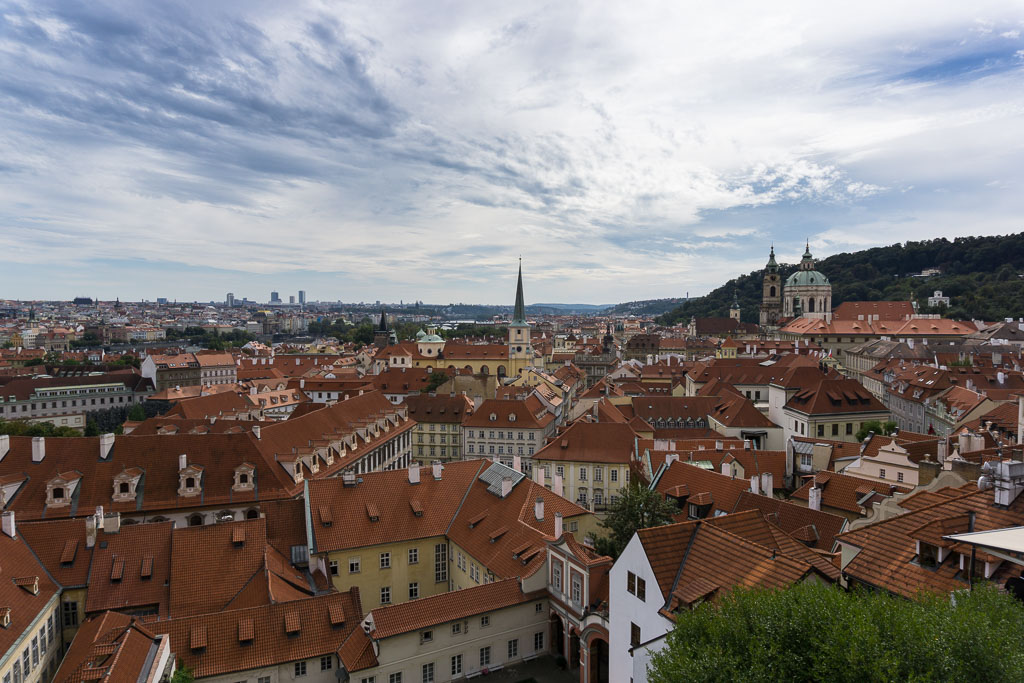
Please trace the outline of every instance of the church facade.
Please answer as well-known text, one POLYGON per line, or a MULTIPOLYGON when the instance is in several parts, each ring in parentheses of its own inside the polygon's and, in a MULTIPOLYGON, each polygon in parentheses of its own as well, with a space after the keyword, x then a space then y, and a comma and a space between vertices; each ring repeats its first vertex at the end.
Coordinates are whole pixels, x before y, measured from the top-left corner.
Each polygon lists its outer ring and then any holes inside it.
POLYGON ((832 307, 832 287, 827 277, 815 269, 815 260, 810 252, 808 243, 797 271, 788 277, 783 286, 773 247, 765 270, 760 318, 761 328, 778 329, 781 320, 788 318, 805 318, 831 320, 832 307))

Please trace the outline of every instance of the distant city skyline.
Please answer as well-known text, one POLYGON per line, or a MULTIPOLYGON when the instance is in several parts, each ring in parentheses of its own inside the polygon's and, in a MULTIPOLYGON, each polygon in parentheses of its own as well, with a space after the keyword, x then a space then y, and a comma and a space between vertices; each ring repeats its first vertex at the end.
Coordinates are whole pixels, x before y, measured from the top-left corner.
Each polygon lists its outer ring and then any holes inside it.
POLYGON ((528 300, 595 304, 699 294, 763 265, 772 242, 780 261, 797 263, 807 238, 816 257, 905 240, 1020 232, 1024 213, 1024 6, 1007 3, 760 3, 743 6, 518 3, 502 6, 457 2, 444 5, 363 3, 109 4, 9 0, 0 16, 0 214, 0 298, 70 299, 74 296, 211 300, 230 292, 257 300, 273 290, 324 300, 510 301, 521 254, 528 300))

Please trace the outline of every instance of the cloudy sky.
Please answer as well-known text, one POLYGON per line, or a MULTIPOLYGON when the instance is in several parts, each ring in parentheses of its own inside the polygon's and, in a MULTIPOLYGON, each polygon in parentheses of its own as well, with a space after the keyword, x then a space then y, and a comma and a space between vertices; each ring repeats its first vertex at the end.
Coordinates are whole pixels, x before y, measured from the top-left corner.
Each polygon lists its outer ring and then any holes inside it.
POLYGON ((88 2, 0 0, 0 298, 138 298, 221 299, 227 291, 259 300, 305 288, 311 300, 511 301, 517 258, 523 256, 527 301, 602 303, 703 293, 735 275, 763 266, 771 241, 784 260, 796 261, 808 237, 816 255, 933 237, 1024 231, 1024 5, 1018 2, 748 2, 394 2, 88 2))

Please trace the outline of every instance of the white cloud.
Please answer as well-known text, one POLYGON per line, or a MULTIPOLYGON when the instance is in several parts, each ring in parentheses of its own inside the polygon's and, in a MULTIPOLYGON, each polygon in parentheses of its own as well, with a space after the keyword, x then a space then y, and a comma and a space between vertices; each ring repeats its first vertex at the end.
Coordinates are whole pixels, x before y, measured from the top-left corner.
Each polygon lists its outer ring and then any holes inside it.
MULTIPOLYGON (((491 281, 522 252, 536 281, 560 292, 535 296, 601 302, 705 291, 747 267, 761 267, 768 240, 799 256, 807 232, 827 251, 928 234, 918 216, 967 212, 975 186, 987 199, 959 229, 965 234, 1006 226, 1024 207, 1006 190, 1019 178, 1020 139, 1024 139, 1024 93, 1020 68, 983 71, 964 78, 954 71, 956 60, 1017 38, 1020 15, 1004 4, 867 3, 848 7, 811 2, 706 6, 512 3, 504 5, 357 2, 351 5, 263 3, 218 10, 163 8, 147 20, 199 37, 209 28, 217 36, 192 55, 154 61, 152 75, 102 48, 108 44, 133 49, 134 34, 104 44, 59 6, 49 11, 24 4, 6 23, 39 24, 50 43, 6 37, 0 46, 0 150, 0 246, 12 262, 83 271, 98 260, 131 257, 270 275, 296 270, 347 273, 346 283, 324 297, 410 298, 423 289, 442 299, 471 299, 457 288, 474 279, 476 300, 505 300, 507 283, 491 281), (14 65, 40 88, 15 77, 14 65)), ((23 297, 60 281, 58 275, 17 284, 23 297)), ((200 296, 205 284, 191 279, 180 286, 200 296)))

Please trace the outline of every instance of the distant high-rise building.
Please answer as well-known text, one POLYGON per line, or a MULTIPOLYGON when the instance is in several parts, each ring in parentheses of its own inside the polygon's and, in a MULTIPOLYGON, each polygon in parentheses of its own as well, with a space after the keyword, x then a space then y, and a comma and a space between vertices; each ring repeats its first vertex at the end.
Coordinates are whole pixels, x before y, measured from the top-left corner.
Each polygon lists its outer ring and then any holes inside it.
POLYGON ((298 295, 298 301, 300 305, 305 305, 306 303, 306 292, 303 290, 299 290, 298 295))
POLYGON ((294 305, 295 303, 295 297, 294 295, 290 295, 289 298, 289 304, 294 305))
POLYGON ((279 294, 279 292, 273 291, 271 293, 270 303, 280 303, 281 301, 279 294))
POLYGON ((226 296, 226 304, 229 308, 235 306, 235 298, 234 294, 229 292, 226 296))

